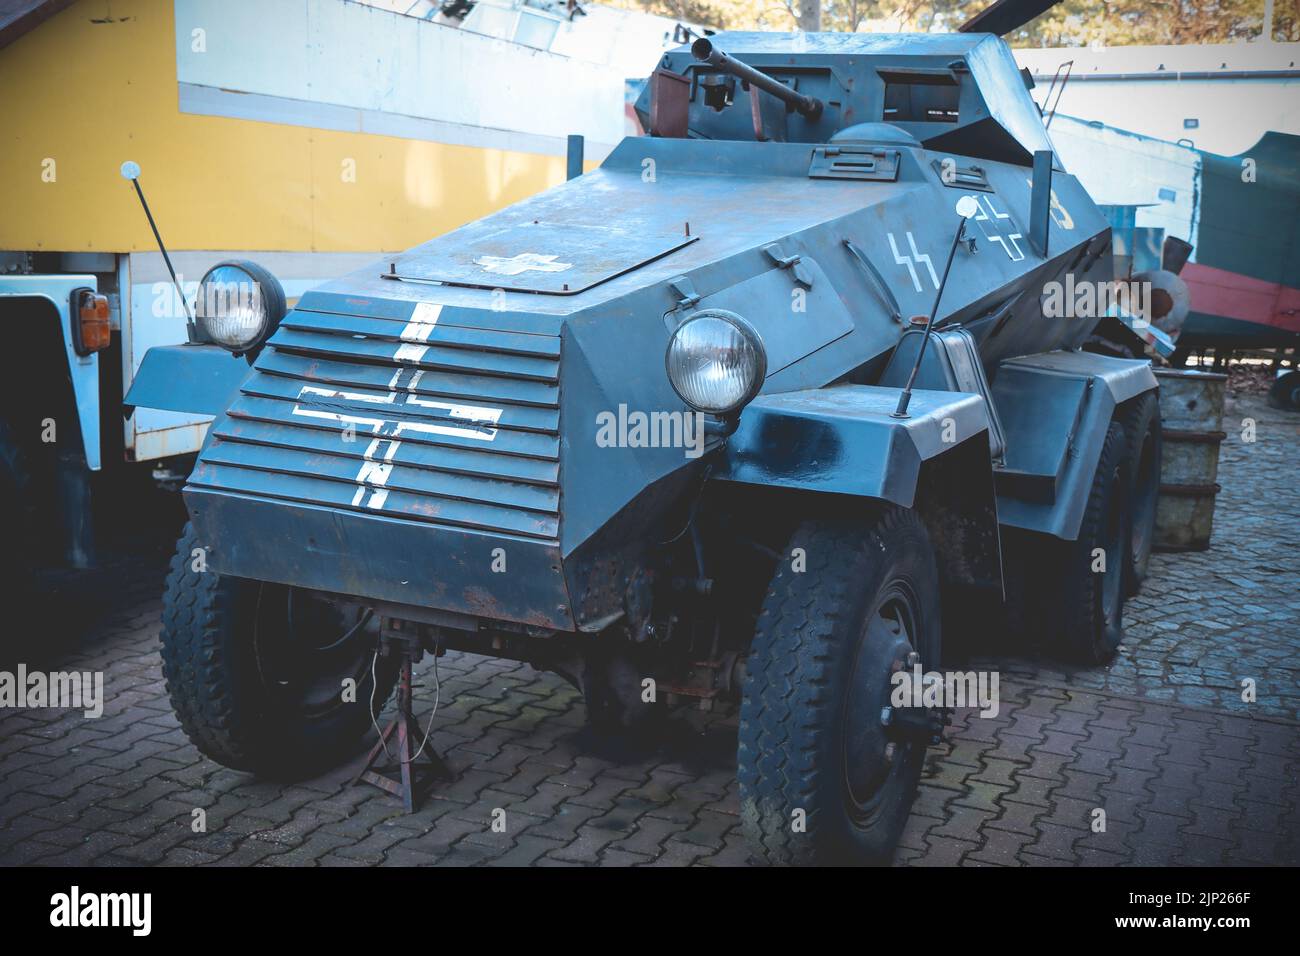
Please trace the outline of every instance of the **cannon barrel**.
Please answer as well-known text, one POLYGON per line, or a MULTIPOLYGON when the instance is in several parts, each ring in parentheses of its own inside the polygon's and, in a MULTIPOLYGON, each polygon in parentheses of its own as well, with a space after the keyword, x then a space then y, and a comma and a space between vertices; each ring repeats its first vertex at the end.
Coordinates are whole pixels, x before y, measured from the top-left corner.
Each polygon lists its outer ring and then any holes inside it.
POLYGON ((723 71, 727 72, 760 89, 778 98, 810 120, 816 120, 823 112, 823 104, 819 99, 798 93, 790 87, 717 49, 708 38, 702 37, 692 42, 691 51, 695 58, 723 71))

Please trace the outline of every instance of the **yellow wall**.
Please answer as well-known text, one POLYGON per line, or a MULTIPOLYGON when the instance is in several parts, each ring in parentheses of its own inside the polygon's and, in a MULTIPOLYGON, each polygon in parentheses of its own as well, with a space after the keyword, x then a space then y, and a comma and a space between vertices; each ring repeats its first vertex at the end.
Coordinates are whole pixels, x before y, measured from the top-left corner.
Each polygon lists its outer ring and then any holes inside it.
POLYGON ((130 184, 119 175, 120 163, 132 158, 144 169, 140 181, 169 248, 310 251, 392 251, 407 248, 563 180, 564 158, 186 114, 178 112, 173 5, 169 0, 81 0, 0 51, 0 250, 136 251, 156 248, 130 184), (343 182, 343 162, 355 159, 356 183, 343 182), (44 160, 55 160, 55 182, 42 181, 44 160))

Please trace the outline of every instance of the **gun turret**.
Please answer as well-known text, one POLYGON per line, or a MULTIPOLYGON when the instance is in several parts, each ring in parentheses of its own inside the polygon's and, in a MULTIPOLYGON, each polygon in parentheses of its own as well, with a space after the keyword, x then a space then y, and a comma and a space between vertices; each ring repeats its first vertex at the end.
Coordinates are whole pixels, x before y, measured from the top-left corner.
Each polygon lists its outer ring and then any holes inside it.
POLYGON ((817 98, 800 94, 788 86, 717 49, 708 38, 702 37, 692 42, 691 51, 695 58, 739 78, 743 81, 776 97, 811 121, 818 120, 823 110, 823 103, 817 98))

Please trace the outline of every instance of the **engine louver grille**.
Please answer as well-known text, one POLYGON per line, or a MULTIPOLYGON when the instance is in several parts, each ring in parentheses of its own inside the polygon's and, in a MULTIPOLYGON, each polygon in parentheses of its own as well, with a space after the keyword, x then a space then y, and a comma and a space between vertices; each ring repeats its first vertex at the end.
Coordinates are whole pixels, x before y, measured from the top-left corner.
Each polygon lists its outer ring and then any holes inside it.
POLYGON ((487 311, 445 310, 424 303, 404 318, 292 311, 268 343, 227 414, 213 425, 213 437, 190 478, 191 485, 225 492, 300 501, 366 513, 554 541, 559 535, 559 384, 561 340, 557 321, 533 320, 523 332, 506 318, 487 311), (514 330, 489 327, 513 324, 514 330))

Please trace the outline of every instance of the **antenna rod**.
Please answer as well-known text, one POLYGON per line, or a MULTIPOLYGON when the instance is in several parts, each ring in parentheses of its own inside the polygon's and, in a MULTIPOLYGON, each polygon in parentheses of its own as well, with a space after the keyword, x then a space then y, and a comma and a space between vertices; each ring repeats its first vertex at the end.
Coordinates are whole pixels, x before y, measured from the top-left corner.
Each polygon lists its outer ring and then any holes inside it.
POLYGON ((194 330, 194 319, 172 263, 139 182, 140 166, 132 161, 126 161, 121 168, 121 174, 132 183, 152 231, 184 310, 188 328, 194 330))
POLYGON ((951 246, 942 277, 929 318, 925 326, 922 340, 912 369, 895 411, 890 416, 896 418, 908 418, 907 410, 911 399, 913 386, 920 368, 938 311, 942 295, 949 276, 956 250, 962 239, 968 218, 962 216, 951 246))

